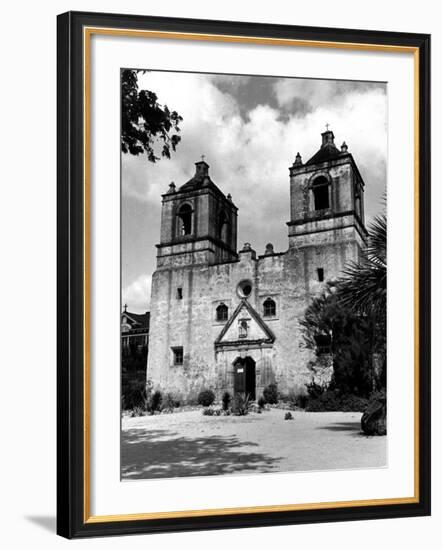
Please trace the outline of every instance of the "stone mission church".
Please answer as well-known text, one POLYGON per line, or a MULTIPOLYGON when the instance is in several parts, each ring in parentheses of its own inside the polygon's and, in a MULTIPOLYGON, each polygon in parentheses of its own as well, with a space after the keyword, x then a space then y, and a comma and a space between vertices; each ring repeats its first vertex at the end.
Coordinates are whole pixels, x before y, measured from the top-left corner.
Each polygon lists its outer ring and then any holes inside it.
POLYGON ((308 364, 314 357, 310 350, 305 349, 299 323, 312 297, 320 291, 325 281, 338 277, 349 260, 357 261, 366 243, 367 234, 364 224, 364 182, 345 141, 339 150, 335 145, 333 132, 327 129, 322 135, 321 148, 304 164, 299 153, 290 169, 290 218, 288 222, 288 250, 276 253, 270 243, 260 256, 248 242, 237 251, 237 209, 230 194, 226 195, 210 178, 208 165, 204 160, 197 162, 195 176, 178 188, 172 183, 162 199, 161 234, 157 257, 157 268, 152 278, 151 312, 147 379, 163 391, 178 392, 184 397, 194 396, 203 388, 212 388, 219 398, 225 390, 230 392, 245 391, 253 398, 258 398, 266 385, 275 381, 281 391, 300 390, 313 376, 308 364))

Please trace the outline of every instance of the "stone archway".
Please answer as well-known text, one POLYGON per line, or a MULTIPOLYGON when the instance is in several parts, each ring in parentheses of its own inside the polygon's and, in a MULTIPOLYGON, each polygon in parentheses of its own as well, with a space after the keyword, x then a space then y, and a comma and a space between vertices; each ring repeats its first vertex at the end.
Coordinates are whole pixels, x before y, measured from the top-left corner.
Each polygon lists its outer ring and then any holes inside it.
POLYGON ((252 357, 247 356, 245 357, 237 357, 233 363, 234 371, 234 393, 242 393, 249 394, 251 400, 256 400, 256 364, 252 357))

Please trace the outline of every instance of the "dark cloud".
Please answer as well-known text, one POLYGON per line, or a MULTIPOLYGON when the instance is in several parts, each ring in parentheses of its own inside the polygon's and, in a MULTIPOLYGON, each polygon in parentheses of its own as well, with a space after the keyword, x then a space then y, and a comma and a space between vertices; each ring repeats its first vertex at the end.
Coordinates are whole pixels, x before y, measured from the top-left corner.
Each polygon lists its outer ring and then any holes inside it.
POLYGON ((265 105, 277 109, 278 105, 277 97, 274 93, 274 87, 278 79, 273 77, 226 75, 212 75, 212 81, 217 88, 223 93, 231 95, 237 102, 241 116, 245 121, 249 120, 249 115, 258 105, 265 105))
POLYGON ((258 253, 263 253, 266 242, 272 242, 278 251, 287 249, 287 225, 289 210, 289 182, 288 169, 299 150, 305 161, 318 150, 325 123, 330 123, 338 145, 345 139, 366 182, 365 208, 368 219, 379 211, 386 181, 387 132, 386 125, 386 88, 385 84, 286 78, 193 74, 186 73, 154 72, 140 77, 140 84, 156 92, 161 101, 176 109, 183 116, 181 144, 170 160, 164 159, 153 165, 141 157, 123 156, 122 171, 123 205, 123 285, 128 296, 141 296, 155 267, 155 246, 158 242, 162 196, 172 179, 179 187, 193 175, 195 162, 205 153, 212 178, 225 193, 230 192, 239 209, 238 245, 249 241, 258 253))

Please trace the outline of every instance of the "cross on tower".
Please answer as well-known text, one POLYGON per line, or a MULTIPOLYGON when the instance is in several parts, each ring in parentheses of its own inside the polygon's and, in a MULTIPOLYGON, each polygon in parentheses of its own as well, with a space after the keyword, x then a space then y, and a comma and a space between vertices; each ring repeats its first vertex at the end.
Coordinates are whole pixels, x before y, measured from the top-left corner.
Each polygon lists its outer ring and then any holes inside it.
POLYGON ((127 304, 124 304, 124 312, 128 311, 127 310, 127 306, 128 308, 127 304))
POLYGON ((201 156, 202 161, 205 161, 205 155, 204 154, 202 155, 201 156))
POLYGON ((330 124, 328 123, 325 124, 326 128, 326 131, 330 130, 329 129, 330 124))

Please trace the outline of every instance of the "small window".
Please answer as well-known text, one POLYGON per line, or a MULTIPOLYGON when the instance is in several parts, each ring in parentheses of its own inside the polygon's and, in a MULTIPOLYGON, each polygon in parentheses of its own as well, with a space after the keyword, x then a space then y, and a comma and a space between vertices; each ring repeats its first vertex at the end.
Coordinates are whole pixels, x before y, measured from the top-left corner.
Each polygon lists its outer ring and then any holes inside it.
POLYGON ((228 221, 226 213, 222 210, 219 217, 219 223, 218 227, 219 237, 222 241, 227 242, 228 238, 228 221))
POLYGON ((327 355, 331 353, 331 339, 330 335, 321 335, 321 334, 315 336, 316 347, 317 351, 317 355, 327 355))
POLYGON ((355 198, 355 207, 356 213, 359 218, 362 218, 361 198, 358 194, 355 198))
POLYGON ((251 281, 247 280, 243 280, 238 284, 237 291, 239 295, 241 298, 245 298, 249 297, 252 291, 252 285, 251 281))
POLYGON ((314 206, 314 210, 322 210, 330 208, 329 201, 329 187, 328 180, 323 176, 319 176, 313 183, 312 190, 313 188, 314 206))
POLYGON ((190 235, 192 231, 192 209, 189 204, 185 204, 180 207, 178 214, 178 227, 179 231, 178 234, 182 236, 186 235, 190 235))
POLYGON ((176 298, 179 300, 182 300, 183 298, 183 291, 182 287, 178 287, 177 290, 176 294, 176 298))
POLYGON ((216 311, 216 320, 220 322, 223 322, 228 320, 228 308, 225 304, 221 304, 217 306, 216 311))
POLYGON ((248 323, 246 319, 240 319, 239 322, 238 326, 239 330, 238 336, 240 339, 245 338, 247 338, 248 332, 248 323))
POLYGON ((317 268, 317 275, 319 283, 324 281, 324 269, 322 268, 317 268))
POLYGON ((271 298, 267 298, 264 302, 263 307, 263 311, 264 317, 272 317, 276 315, 276 303, 271 298))
POLYGON ((182 365, 183 363, 183 347, 174 347, 173 349, 172 347, 174 365, 182 365))

